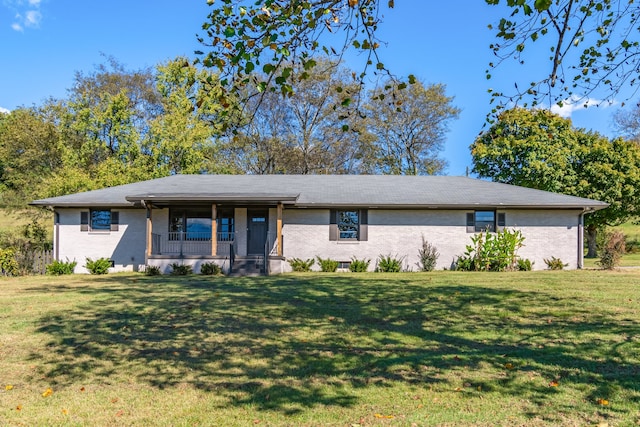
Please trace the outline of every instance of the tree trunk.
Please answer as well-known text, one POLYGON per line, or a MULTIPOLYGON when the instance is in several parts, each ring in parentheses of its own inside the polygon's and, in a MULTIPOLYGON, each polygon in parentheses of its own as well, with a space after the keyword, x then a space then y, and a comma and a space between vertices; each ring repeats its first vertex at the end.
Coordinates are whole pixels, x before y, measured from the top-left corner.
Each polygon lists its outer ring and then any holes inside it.
POLYGON ((585 228, 588 250, 586 258, 597 258, 597 245, 596 241, 597 235, 597 227, 594 225, 590 225, 585 228))

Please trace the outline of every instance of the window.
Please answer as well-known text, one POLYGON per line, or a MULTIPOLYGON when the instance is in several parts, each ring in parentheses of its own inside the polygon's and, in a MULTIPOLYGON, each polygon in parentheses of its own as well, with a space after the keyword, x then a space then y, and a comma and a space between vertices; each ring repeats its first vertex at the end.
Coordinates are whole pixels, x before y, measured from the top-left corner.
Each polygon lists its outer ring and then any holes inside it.
POLYGON ((235 225, 234 222, 234 215, 233 210, 221 210, 218 212, 217 223, 217 234, 218 232, 217 240, 225 242, 234 240, 235 225))
POLYGON ((358 237, 359 219, 358 211, 338 211, 337 225, 339 234, 339 239, 341 240, 350 239, 357 240, 358 237))
POLYGON ((366 241, 368 237, 368 214, 367 210, 330 210, 330 240, 359 241, 366 241))
POLYGON ((211 239, 211 209, 170 209, 169 232, 169 236, 170 240, 182 240, 180 239, 205 241, 211 239))
POLYGON ((100 231, 98 230, 106 231, 110 231, 111 227, 111 210, 92 210, 91 212, 90 227, 92 231, 100 231))
POLYGON ((487 231, 492 232, 503 229, 505 226, 506 218, 505 213, 498 213, 497 216, 495 211, 476 211, 472 213, 467 213, 467 232, 480 232, 487 231))
POLYGON ((80 222, 81 226, 81 231, 94 231, 99 232, 118 231, 119 217, 119 212, 117 212, 105 209, 95 209, 88 212, 81 212, 80 222))
POLYGON ((495 231, 495 211, 475 211, 474 216, 475 230, 476 232, 487 231, 495 231))

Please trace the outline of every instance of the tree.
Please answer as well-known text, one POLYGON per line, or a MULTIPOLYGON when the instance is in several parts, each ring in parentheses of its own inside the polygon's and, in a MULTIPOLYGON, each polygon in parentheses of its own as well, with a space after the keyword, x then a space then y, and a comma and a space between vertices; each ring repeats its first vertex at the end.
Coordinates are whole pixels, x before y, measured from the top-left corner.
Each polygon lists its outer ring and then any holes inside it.
MULTIPOLYGON (((366 64, 358 79, 363 79, 369 66, 374 67, 376 71, 384 71, 385 67, 376 54, 380 43, 375 36, 380 19, 381 0, 295 0, 284 2, 269 0, 260 0, 249 2, 241 0, 222 0, 217 3, 210 1, 213 9, 202 27, 206 34, 198 37, 209 52, 199 52, 203 65, 216 68, 220 73, 223 86, 228 86, 233 93, 242 93, 247 86, 254 86, 262 93, 267 90, 287 94, 293 91, 291 74, 294 69, 310 71, 317 65, 316 54, 329 55, 333 61, 338 62, 346 48, 351 47, 365 53, 366 64), (323 34, 340 32, 345 35, 337 46, 323 44, 323 34), (260 70, 269 76, 265 81, 255 81, 254 70, 260 70)), ((386 0, 388 7, 393 8, 395 0, 386 0)))
POLYGON ((445 95, 445 86, 441 84, 429 85, 416 81, 403 90, 398 90, 396 82, 389 81, 385 87, 371 91, 369 101, 365 107, 368 115, 368 131, 376 137, 374 144, 378 153, 374 157, 374 171, 390 174, 405 174, 410 175, 442 173, 446 165, 445 161, 438 156, 443 147, 449 122, 458 117, 460 110, 452 105, 453 98, 445 95))
POLYGON ((228 172, 219 154, 215 138, 221 134, 226 125, 227 114, 224 107, 217 102, 221 90, 217 77, 206 71, 199 70, 183 58, 177 58, 157 67, 156 86, 163 112, 150 121, 149 137, 143 143, 145 152, 151 164, 149 168, 156 177, 179 173, 228 172))
MULTIPOLYGON (((292 67, 292 92, 283 97, 278 93, 268 91, 261 100, 249 95, 245 108, 247 118, 244 124, 237 129, 237 133, 228 145, 230 156, 241 169, 251 173, 283 173, 302 174, 325 173, 358 173, 362 154, 361 148, 368 140, 358 131, 361 127, 361 119, 347 110, 351 102, 359 102, 360 86, 351 76, 351 72, 328 60, 319 59, 316 67, 309 71, 292 67), (304 79, 300 74, 308 74, 304 79)), ((265 77, 257 75, 256 80, 265 77)))
MULTIPOLYGON (((627 85, 633 86, 637 83, 640 67, 640 7, 637 2, 625 0, 505 0, 510 14, 501 19, 496 27, 496 42, 490 46, 497 59, 487 71, 487 78, 491 78, 491 70, 506 60, 515 60, 524 64, 527 59, 526 54, 533 50, 533 45, 547 44, 550 73, 522 88, 507 100, 513 101, 527 97, 532 99, 533 107, 542 101, 548 104, 560 103, 567 98, 584 99, 598 89, 605 99, 610 99, 627 85)), ((486 0, 487 4, 498 5, 502 0, 486 0)), ((493 93, 497 97, 503 97, 503 93, 493 93)), ((531 59, 538 61, 538 56, 531 59)))
POLYGON ((62 151, 59 146, 60 136, 56 125, 49 112, 53 105, 48 104, 42 107, 18 108, 7 114, 0 115, 0 181, 2 185, 3 199, 3 204, 21 204, 28 201, 37 195, 42 183, 62 165, 62 151))
POLYGON ((636 104, 631 110, 617 110, 613 117, 614 126, 616 129, 619 135, 627 139, 635 141, 636 143, 640 143, 640 104, 636 104))
MULTIPOLYGON (((372 68, 374 73, 389 73, 377 50, 381 42, 376 35, 386 8, 394 8, 394 0, 292 0, 284 2, 269 0, 220 0, 208 2, 213 8, 202 26, 204 33, 198 37, 205 50, 199 53, 203 65, 219 70, 225 87, 238 94, 246 86, 261 86, 251 77, 253 70, 260 69, 276 83, 270 88, 285 94, 291 91, 291 69, 279 67, 287 61, 309 70, 315 66, 315 56, 319 53, 331 54, 334 60, 340 58, 348 48, 365 54, 365 65, 357 75, 361 82, 372 68)), ((543 102, 550 105, 571 97, 584 98, 596 90, 605 90, 604 99, 609 99, 627 84, 635 85, 639 76, 640 64, 640 10, 636 1, 622 0, 485 0, 486 4, 503 6, 504 14, 496 26, 496 42, 490 46, 497 59, 488 65, 487 78, 505 60, 525 63, 533 45, 548 47, 549 73, 510 94, 495 92, 494 97, 504 102, 531 98, 533 106, 543 102)))
POLYGON ((474 166, 473 171, 481 177, 490 178, 494 181, 600 200, 610 204, 608 208, 586 215, 585 220, 588 248, 588 257, 596 257, 596 239, 598 229, 606 225, 617 225, 640 213, 640 146, 620 138, 610 140, 597 133, 573 128, 570 121, 543 110, 529 110, 518 108, 502 112, 495 123, 472 144, 471 149, 474 166))

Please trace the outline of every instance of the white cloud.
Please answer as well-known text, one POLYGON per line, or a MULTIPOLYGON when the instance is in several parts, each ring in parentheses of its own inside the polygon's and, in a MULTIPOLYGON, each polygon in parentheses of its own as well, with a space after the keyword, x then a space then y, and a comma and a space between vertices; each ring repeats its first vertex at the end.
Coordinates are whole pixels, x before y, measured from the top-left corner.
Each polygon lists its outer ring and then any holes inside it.
POLYGON ((42 14, 40 10, 41 0, 5 0, 1 3, 10 10, 15 13, 14 21, 11 25, 11 28, 15 31, 23 32, 26 28, 38 28, 42 20, 42 14))
POLYGON ((0 108, 0 114, 9 114, 10 112, 11 111, 5 108, 1 107, 0 108))
POLYGON ((584 98, 574 95, 562 101, 562 105, 555 104, 550 107, 551 112, 565 118, 570 118, 574 111, 594 107, 599 107, 606 108, 616 104, 616 101, 605 101, 592 98, 584 98))
POLYGON ((24 21, 26 26, 29 27, 38 27, 42 18, 42 14, 37 10, 30 10, 26 12, 24 21))

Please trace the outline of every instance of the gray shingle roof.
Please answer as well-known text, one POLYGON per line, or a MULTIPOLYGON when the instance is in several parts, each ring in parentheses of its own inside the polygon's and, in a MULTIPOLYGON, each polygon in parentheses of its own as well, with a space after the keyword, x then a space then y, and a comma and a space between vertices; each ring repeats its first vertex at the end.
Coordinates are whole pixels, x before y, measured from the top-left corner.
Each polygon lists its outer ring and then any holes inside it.
POLYGON ((219 201, 281 201, 301 207, 314 207, 349 206, 353 207, 464 208, 498 207, 507 208, 580 208, 601 209, 607 207, 606 203, 588 199, 463 177, 445 176, 336 175, 176 175, 167 177, 109 188, 34 201, 31 205, 61 207, 130 207, 140 200, 170 201, 181 202, 192 200, 212 202, 219 201))

